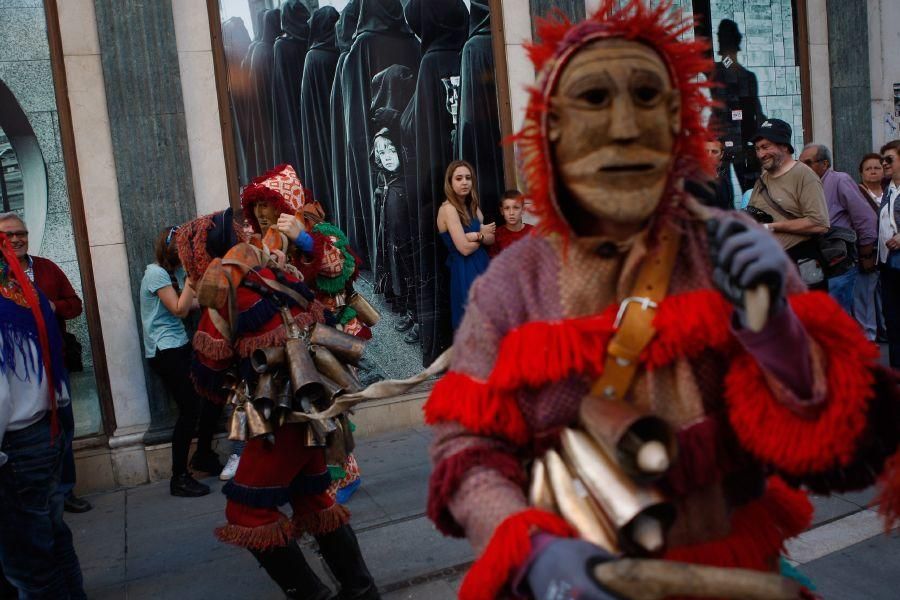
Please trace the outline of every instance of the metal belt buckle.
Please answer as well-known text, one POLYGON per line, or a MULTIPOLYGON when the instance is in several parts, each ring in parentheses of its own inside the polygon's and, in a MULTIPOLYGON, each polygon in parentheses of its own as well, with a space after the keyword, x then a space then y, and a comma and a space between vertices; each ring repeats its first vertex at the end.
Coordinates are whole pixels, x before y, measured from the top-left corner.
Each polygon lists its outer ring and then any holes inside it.
POLYGON ((645 311, 651 308, 656 309, 659 305, 649 298, 633 296, 625 298, 620 304, 613 326, 616 331, 619 327, 626 311, 630 303, 637 303, 641 305, 641 309, 645 311))

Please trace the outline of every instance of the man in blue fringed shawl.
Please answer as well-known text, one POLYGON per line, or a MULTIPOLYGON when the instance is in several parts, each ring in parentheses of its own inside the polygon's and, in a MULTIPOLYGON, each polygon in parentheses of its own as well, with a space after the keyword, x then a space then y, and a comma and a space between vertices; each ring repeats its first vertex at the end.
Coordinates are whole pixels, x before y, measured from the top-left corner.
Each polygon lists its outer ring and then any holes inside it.
POLYGON ((48 301, 33 285, 22 270, 5 235, 0 234, 0 508, 0 565, 6 578, 18 589, 20 599, 85 599, 79 562, 73 546, 72 534, 63 520, 63 494, 58 487, 65 444, 57 418, 57 408, 70 402, 68 379, 63 360, 61 337, 48 301))

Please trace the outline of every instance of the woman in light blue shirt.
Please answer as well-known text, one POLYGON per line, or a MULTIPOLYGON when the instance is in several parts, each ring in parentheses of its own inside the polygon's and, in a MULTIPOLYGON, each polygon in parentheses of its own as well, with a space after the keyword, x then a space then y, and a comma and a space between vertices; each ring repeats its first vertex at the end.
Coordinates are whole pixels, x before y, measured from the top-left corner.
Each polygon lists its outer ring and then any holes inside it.
POLYGON ((166 389, 177 405, 179 413, 172 435, 172 476, 169 489, 173 496, 195 497, 209 494, 209 487, 195 480, 188 469, 187 461, 191 440, 200 423, 197 449, 191 466, 198 470, 221 471, 221 465, 210 447, 219 410, 196 395, 189 377, 191 346, 182 319, 188 315, 195 303, 194 283, 186 278, 177 253, 174 237, 178 226, 164 229, 158 237, 155 249, 156 262, 147 266, 140 287, 140 305, 145 353, 151 368, 162 380, 166 389), (206 463, 216 462, 213 466, 206 465, 199 469, 198 461, 206 463))

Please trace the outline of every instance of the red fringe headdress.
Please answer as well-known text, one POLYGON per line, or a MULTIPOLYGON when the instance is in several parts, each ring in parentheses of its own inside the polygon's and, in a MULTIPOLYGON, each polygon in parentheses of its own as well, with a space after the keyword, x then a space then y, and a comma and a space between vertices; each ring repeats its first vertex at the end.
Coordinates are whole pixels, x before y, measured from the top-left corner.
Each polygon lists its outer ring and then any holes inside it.
POLYGON ((575 26, 559 11, 553 19, 539 19, 536 36, 541 40, 525 46, 539 75, 537 86, 529 90, 530 97, 523 128, 513 139, 519 146, 528 193, 533 202, 533 211, 539 218, 538 231, 544 235, 555 233, 567 240, 573 233, 560 207, 548 133, 549 106, 562 70, 576 52, 589 43, 604 39, 621 38, 642 43, 656 51, 667 67, 673 86, 681 95, 681 113, 680 132, 676 136, 673 151, 674 161, 655 223, 659 224, 676 210, 683 194, 680 183, 686 177, 710 178, 713 169, 702 142, 710 136, 702 120, 702 111, 711 106, 711 100, 703 91, 710 86, 700 77, 712 69, 711 59, 707 58, 708 44, 703 41, 686 41, 679 38, 693 28, 693 20, 683 18, 680 12, 672 9, 672 0, 665 0, 652 9, 639 0, 632 0, 623 7, 616 9, 616 0, 603 0, 598 12, 575 26))

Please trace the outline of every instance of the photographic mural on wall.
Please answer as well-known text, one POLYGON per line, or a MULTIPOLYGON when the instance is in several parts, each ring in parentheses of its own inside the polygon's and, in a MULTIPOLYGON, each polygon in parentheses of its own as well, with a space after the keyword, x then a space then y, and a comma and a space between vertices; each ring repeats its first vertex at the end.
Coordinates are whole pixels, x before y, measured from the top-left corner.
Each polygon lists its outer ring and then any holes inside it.
MULTIPOLYGON (((504 189, 500 124, 488 0, 219 0, 240 180, 242 185, 281 162, 291 163, 314 198, 322 204, 329 220, 346 232, 363 266, 363 277, 388 315, 398 319, 376 330, 378 341, 397 341, 394 350, 418 348, 426 365, 452 342, 446 250, 436 234, 436 211, 444 199, 443 172, 451 160, 461 157, 474 165, 485 223, 497 221, 499 199, 504 189)), ((719 104, 711 116, 726 155, 722 168, 737 206, 760 172, 750 139, 766 116, 791 122, 797 147, 802 147, 803 135, 799 69, 794 41, 793 0, 676 0, 675 8, 693 11, 711 37, 713 95, 719 104)))
MULTIPOLYGON (((410 370, 429 364, 452 343, 446 249, 437 240, 436 211, 444 199, 444 172, 450 161, 461 157, 475 166, 481 203, 486 223, 497 219, 499 198, 504 189, 500 124, 487 0, 320 0, 316 2, 219 0, 226 59, 230 107, 241 186, 280 163, 290 163, 314 198, 322 204, 329 220, 345 231, 362 265, 363 281, 388 318, 376 333, 376 346, 385 344, 385 351, 403 349, 411 356, 410 370)), ((409 374, 390 370, 382 366, 389 375, 409 374)))

